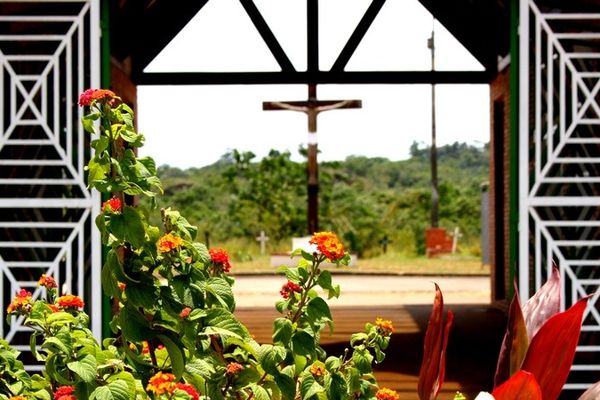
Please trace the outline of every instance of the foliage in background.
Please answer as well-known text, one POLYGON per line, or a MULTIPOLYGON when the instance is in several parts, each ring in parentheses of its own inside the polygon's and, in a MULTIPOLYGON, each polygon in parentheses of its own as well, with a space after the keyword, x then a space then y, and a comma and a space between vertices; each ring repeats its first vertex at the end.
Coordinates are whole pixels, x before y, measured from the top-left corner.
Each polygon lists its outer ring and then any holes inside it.
MULTIPOLYGON (((233 150, 211 166, 183 170, 162 165, 157 171, 165 187, 165 195, 158 204, 173 204, 186 214, 191 223, 199 226, 200 232, 210 232, 210 240, 218 243, 235 238, 247 239, 252 244, 256 235, 263 229, 270 237, 273 251, 289 251, 290 236, 306 236, 306 162, 293 162, 291 153, 272 150, 259 162, 253 153, 233 150), (275 243, 283 243, 278 249, 275 243)), ((390 242, 389 249, 411 256, 424 253, 424 231, 430 220, 430 193, 429 148, 413 143, 410 159, 401 161, 353 156, 341 161, 320 163, 320 228, 337 232, 352 250, 364 258, 381 254, 380 240, 386 235, 390 242)), ((480 228, 480 185, 488 179, 489 158, 487 145, 481 148, 465 144, 455 143, 438 148, 439 167, 440 225, 451 231, 458 226, 461 232, 460 248, 472 255, 478 255, 480 228)))

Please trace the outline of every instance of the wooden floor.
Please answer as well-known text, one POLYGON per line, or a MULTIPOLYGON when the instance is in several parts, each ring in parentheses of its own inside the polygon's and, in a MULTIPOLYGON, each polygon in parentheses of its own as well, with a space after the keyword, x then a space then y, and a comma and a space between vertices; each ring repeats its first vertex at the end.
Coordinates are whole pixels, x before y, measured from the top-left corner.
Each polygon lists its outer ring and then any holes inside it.
MULTIPOLYGON (((417 379, 421 361, 424 334, 431 309, 429 305, 408 305, 404 306, 334 307, 332 312, 335 323, 334 335, 323 334, 322 344, 329 355, 341 355, 348 344, 351 334, 363 330, 365 322, 374 322, 377 317, 392 320, 396 331, 386 352, 386 359, 382 364, 375 367, 376 375, 380 386, 392 388, 398 391, 402 400, 418 399, 416 393, 417 379)), ((488 305, 447 305, 455 314, 455 320, 449 341, 445 384, 439 398, 441 400, 452 399, 455 392, 459 390, 472 400, 480 390, 491 390, 498 352, 505 326, 505 316, 503 312, 488 305)), ((260 343, 271 343, 272 320, 279 315, 272 308, 260 308, 246 309, 236 309, 236 314, 260 343)))

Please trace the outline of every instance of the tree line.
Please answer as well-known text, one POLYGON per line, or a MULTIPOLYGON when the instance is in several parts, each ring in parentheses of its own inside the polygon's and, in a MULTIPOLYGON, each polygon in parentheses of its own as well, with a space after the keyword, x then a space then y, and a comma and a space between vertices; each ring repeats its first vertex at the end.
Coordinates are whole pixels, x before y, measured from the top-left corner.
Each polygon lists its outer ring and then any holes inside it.
MULTIPOLYGON (((272 150, 261 161, 251 152, 233 150, 223 155, 215 164, 201 168, 181 169, 164 165, 157 170, 166 190, 159 206, 171 206, 180 210, 212 241, 221 243, 233 239, 249 239, 251 243, 262 229, 271 237, 271 243, 291 243, 290 237, 307 235, 307 223, 306 162, 293 162, 291 153, 272 150)), ((351 156, 342 161, 320 162, 319 167, 319 215, 320 229, 335 231, 352 251, 363 257, 375 256, 382 251, 381 243, 384 237, 390 242, 388 248, 410 255, 424 254, 424 232, 430 221, 430 190, 429 147, 414 142, 410 149, 410 158, 400 161, 360 156, 351 156)), ((480 223, 480 190, 489 177, 489 159, 488 144, 481 147, 458 142, 438 148, 438 163, 440 206, 439 218, 441 227, 451 230, 458 226, 462 234, 461 240, 463 251, 477 254, 479 247, 480 223)), ((306 156, 305 149, 299 148, 300 155, 306 156)))

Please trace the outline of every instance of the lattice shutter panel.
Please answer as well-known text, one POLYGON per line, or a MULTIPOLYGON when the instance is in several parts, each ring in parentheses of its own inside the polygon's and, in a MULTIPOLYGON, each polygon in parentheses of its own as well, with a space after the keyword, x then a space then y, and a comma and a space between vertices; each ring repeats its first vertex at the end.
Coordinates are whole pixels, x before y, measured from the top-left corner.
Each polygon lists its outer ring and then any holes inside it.
MULTIPOLYGON (((82 296, 86 302, 86 310, 92 318, 92 328, 96 336, 100 336, 100 249, 94 219, 99 210, 99 196, 86 188, 84 166, 90 157, 89 136, 81 128, 82 110, 77 106, 78 94, 88 87, 99 87, 99 27, 98 0, 89 1, 32 1, 0 2, 0 316, 0 335, 23 352, 28 350, 28 335, 21 334, 28 329, 23 327, 21 318, 14 318, 11 325, 7 325, 3 314, 12 297, 22 288, 32 291, 36 299, 43 294, 36 282, 42 272, 56 277, 62 291, 82 296)), ((30 357, 24 360, 30 369, 37 369, 30 357)))
POLYGON ((527 298, 544 283, 553 265, 558 265, 564 286, 563 309, 567 308, 579 299, 593 293, 584 318, 583 330, 575 361, 565 390, 581 390, 600 379, 600 229, 600 14, 577 14, 543 10, 541 2, 521 0, 520 94, 520 144, 520 214, 519 267, 521 297, 527 298))

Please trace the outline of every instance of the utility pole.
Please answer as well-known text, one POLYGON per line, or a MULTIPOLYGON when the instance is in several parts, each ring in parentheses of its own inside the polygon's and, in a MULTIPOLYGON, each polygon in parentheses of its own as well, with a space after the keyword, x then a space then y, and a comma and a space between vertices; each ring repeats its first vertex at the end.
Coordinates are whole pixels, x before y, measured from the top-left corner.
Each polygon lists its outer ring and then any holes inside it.
MULTIPOLYGON (((431 143, 430 152, 431 174, 431 227, 436 228, 438 227, 439 215, 439 201, 437 167, 437 156, 436 133, 436 109, 435 84, 432 83, 431 88, 431 143)), ((435 19, 433 19, 432 26, 431 36, 428 41, 428 47, 431 51, 431 71, 435 71, 435 50, 434 29, 435 19)))

